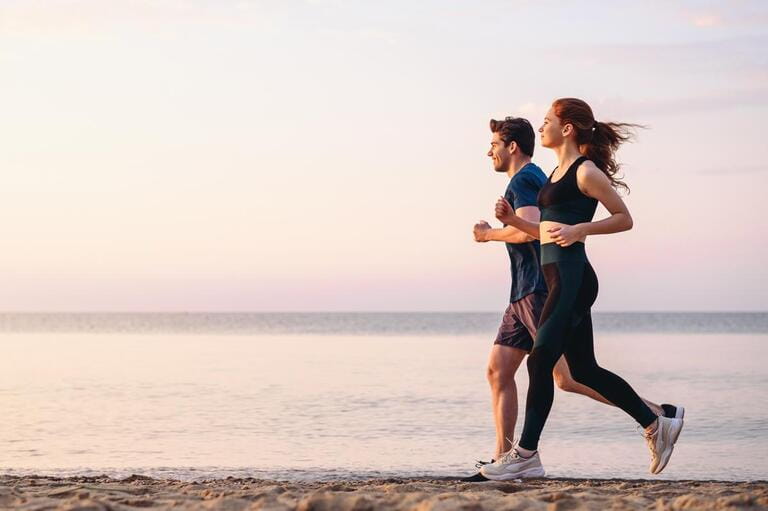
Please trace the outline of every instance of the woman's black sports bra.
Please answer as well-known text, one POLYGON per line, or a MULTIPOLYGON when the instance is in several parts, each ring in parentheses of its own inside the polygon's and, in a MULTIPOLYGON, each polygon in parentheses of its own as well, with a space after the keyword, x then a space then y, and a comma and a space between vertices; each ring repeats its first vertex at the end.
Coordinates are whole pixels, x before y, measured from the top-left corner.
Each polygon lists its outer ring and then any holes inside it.
POLYGON ((537 202, 541 212, 541 221, 551 221, 571 225, 591 221, 596 210, 598 201, 583 194, 579 189, 577 183, 577 169, 587 158, 582 156, 573 162, 562 177, 556 183, 551 181, 553 172, 539 192, 537 202))

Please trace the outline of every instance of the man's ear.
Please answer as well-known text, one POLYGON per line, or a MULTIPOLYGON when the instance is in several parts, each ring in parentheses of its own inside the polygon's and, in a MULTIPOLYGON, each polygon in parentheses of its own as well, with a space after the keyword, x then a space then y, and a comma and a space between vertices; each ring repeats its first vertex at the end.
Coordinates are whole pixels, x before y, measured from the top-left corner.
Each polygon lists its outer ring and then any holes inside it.
POLYGON ((507 151, 508 149, 509 154, 515 154, 515 153, 518 149, 518 147, 517 142, 513 141, 511 141, 508 146, 507 151))

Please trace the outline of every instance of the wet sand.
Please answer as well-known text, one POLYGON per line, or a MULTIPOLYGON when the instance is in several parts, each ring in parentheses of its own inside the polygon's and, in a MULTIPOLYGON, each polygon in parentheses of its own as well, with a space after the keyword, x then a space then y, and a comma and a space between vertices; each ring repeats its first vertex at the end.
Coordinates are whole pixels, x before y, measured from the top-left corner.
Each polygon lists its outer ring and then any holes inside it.
POLYGON ((150 509, 163 510, 221 509, 230 511, 249 510, 339 510, 343 511, 386 510, 536 510, 707 510, 768 509, 768 481, 745 482, 547 479, 503 482, 465 483, 442 479, 383 479, 306 483, 232 478, 199 482, 154 479, 135 475, 121 480, 99 477, 56 478, 37 476, 0 476, 0 509, 93 511, 150 509))

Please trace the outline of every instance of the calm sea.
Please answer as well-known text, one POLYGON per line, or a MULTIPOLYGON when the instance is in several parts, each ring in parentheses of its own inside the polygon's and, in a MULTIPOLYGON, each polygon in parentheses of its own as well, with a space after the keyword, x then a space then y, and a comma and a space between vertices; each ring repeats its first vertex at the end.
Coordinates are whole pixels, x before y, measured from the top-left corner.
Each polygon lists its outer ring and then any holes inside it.
MULTIPOLYGON (((230 314, 0 314, 0 473, 146 475, 194 479, 234 475, 306 480, 381 476, 466 475, 474 472, 474 459, 488 459, 495 441, 485 367, 500 315, 476 313, 230 314)), ((644 314, 595 314, 597 355, 601 364, 625 377, 641 395, 653 401, 685 405, 686 425, 663 479, 768 479, 768 313, 644 314)), ((550 476, 647 478, 648 450, 630 418, 618 410, 576 395, 559 392, 539 449, 550 476)), ((522 404, 528 383, 524 366, 517 377, 522 404)))

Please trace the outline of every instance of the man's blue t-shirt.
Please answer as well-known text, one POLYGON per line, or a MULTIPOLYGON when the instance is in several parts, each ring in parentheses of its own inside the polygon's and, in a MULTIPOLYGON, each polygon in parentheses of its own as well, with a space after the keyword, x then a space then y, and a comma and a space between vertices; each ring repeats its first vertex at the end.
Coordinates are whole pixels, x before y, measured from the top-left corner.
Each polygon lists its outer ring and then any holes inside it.
MULTIPOLYGON (((510 303, 518 300, 534 292, 546 293, 547 289, 540 266, 540 245, 538 240, 525 243, 505 243, 510 258, 511 270, 511 282, 510 303)), ((532 163, 528 163, 513 176, 508 185, 505 193, 505 197, 515 210, 522 207, 529 206, 537 207, 537 196, 547 178, 540 168, 532 163)))

